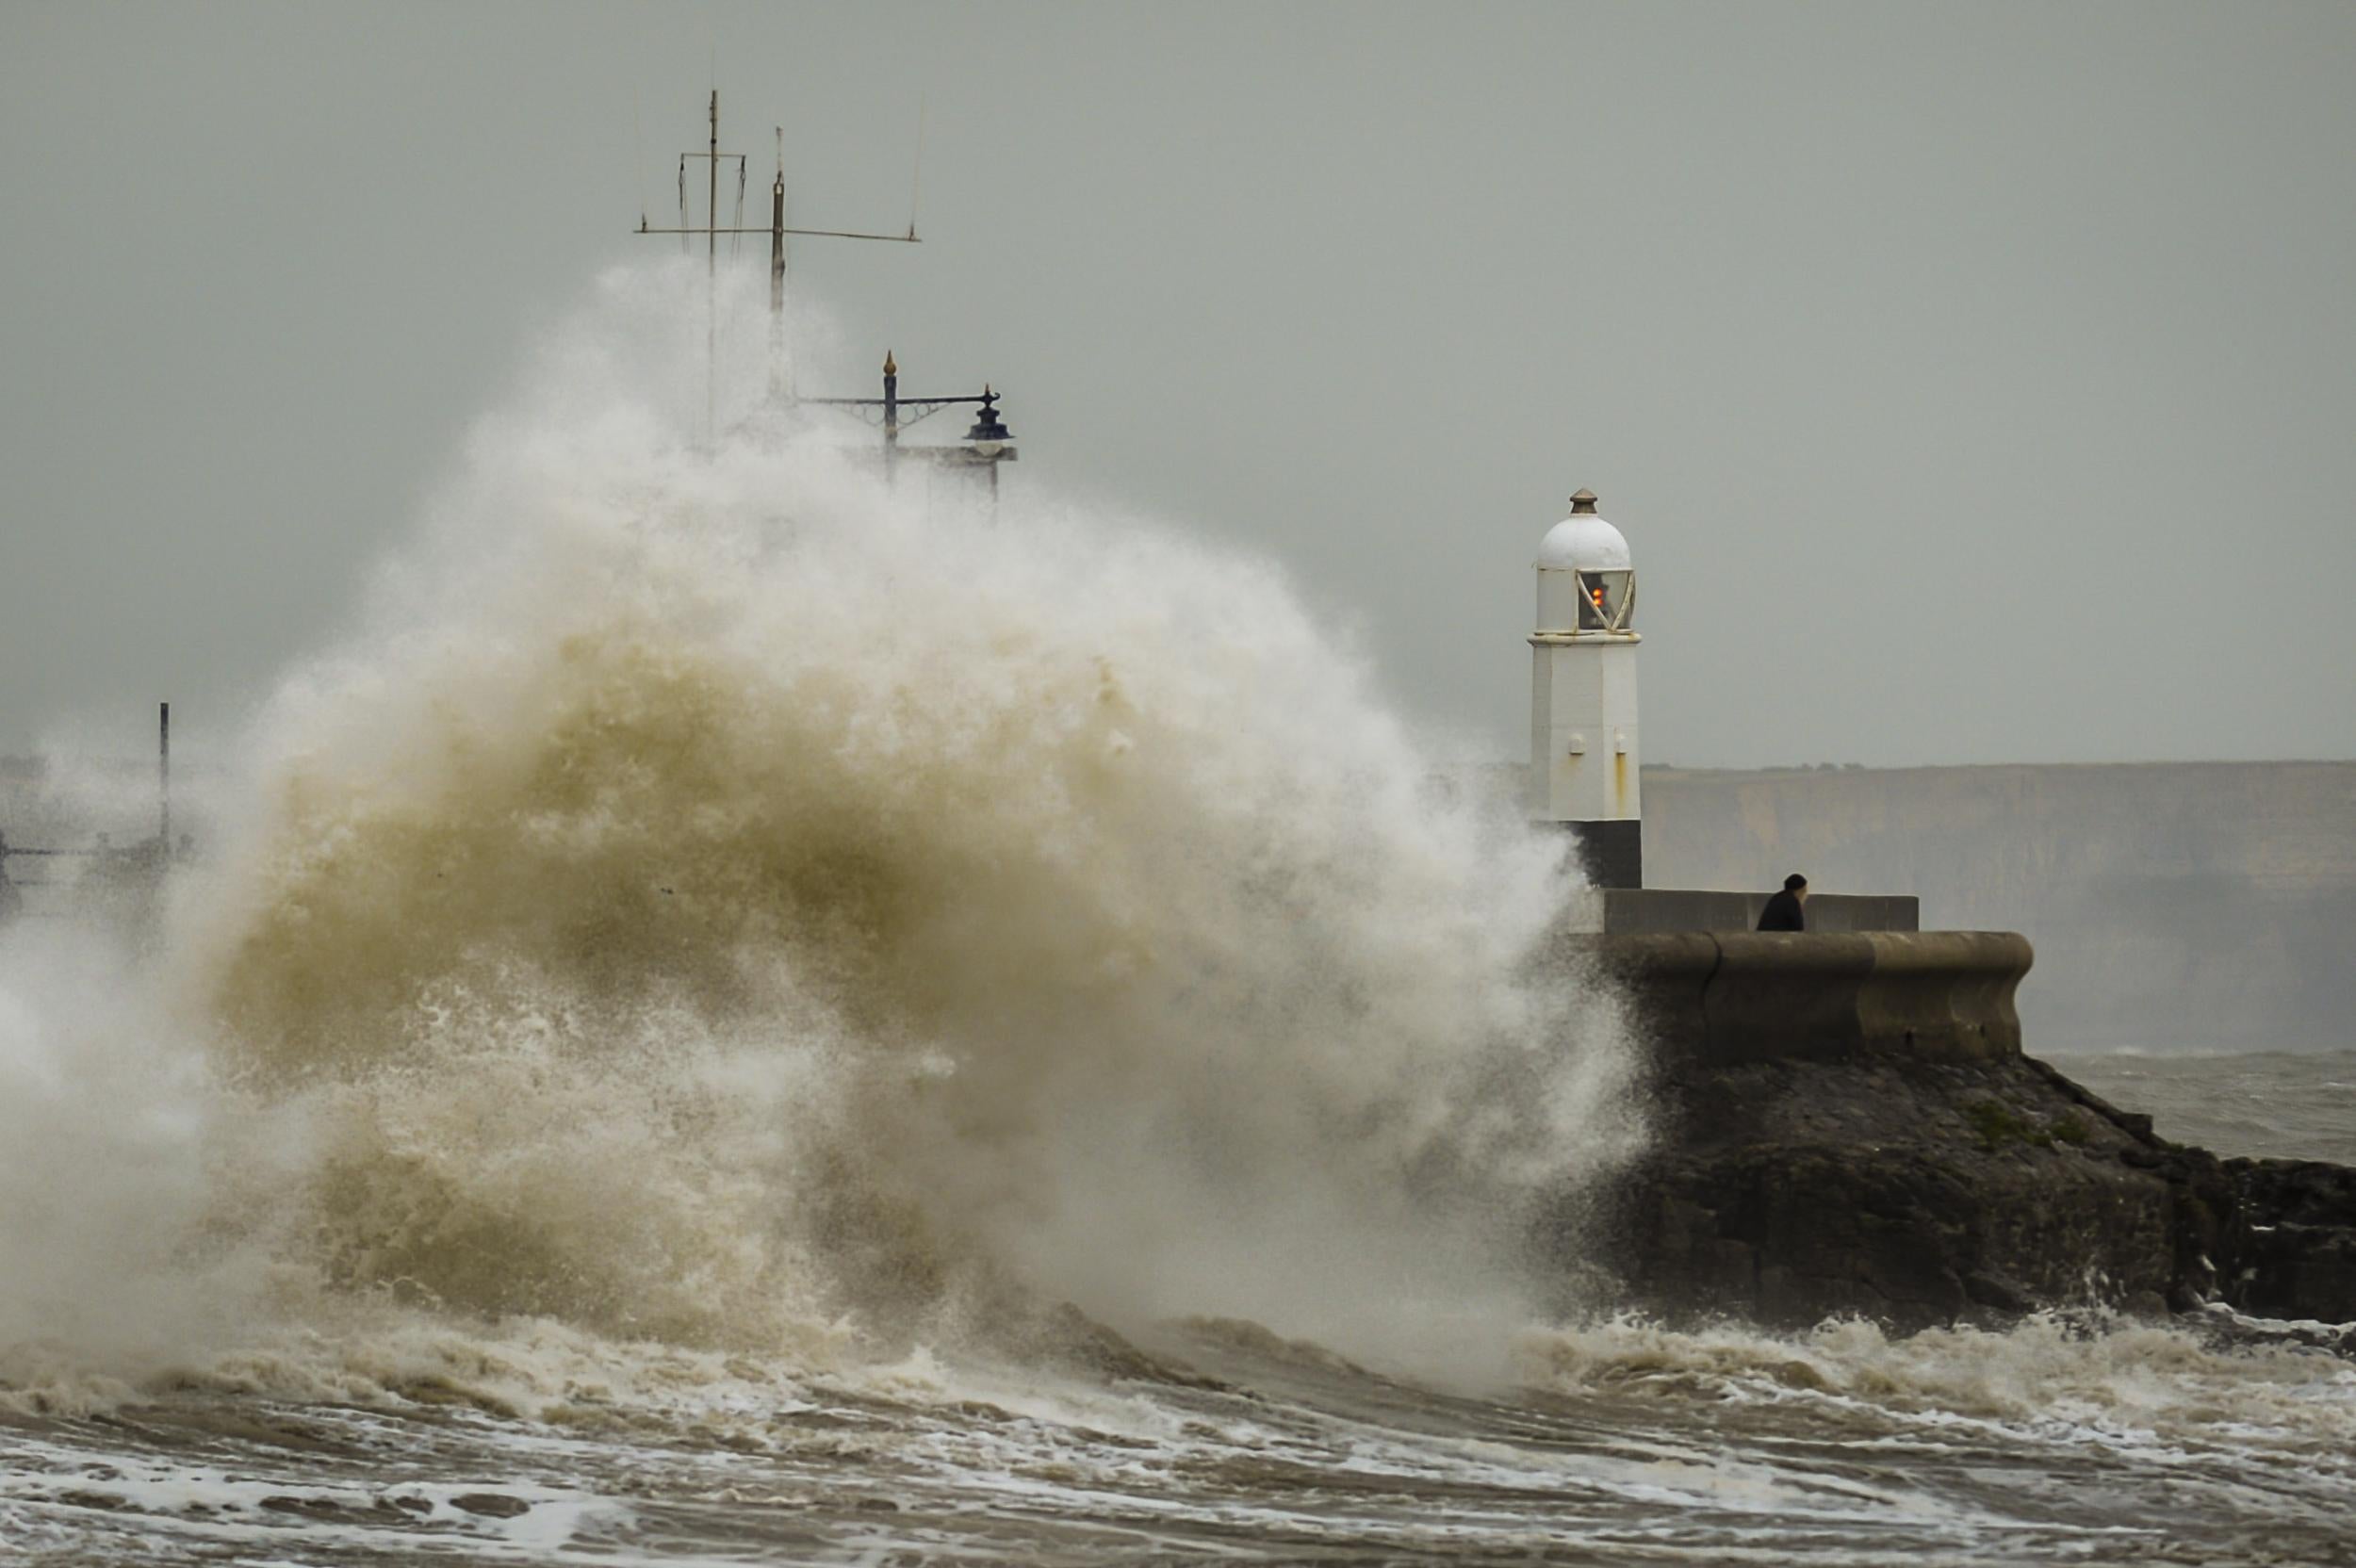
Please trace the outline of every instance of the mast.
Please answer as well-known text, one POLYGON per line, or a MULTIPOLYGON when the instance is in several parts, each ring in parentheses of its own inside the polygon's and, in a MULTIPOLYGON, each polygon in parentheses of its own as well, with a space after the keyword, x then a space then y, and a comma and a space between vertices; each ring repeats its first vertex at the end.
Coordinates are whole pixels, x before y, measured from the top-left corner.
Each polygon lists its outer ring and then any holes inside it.
POLYGON ((711 90, 709 112, 707 236, 708 247, 707 293, 707 439, 716 447, 716 236, 717 167, 721 156, 718 147, 718 94, 715 87, 711 90))
MULTIPOLYGON (((794 391, 786 344, 785 313, 788 236, 797 236, 913 244, 920 243, 913 208, 918 189, 912 183, 910 222, 903 235, 787 226, 783 127, 777 127, 777 169, 773 182, 770 222, 764 230, 742 227, 745 155, 720 151, 716 88, 708 102, 707 151, 680 155, 679 226, 654 229, 643 211, 637 234, 680 236, 683 247, 698 233, 707 240, 707 432, 716 447, 717 237, 766 233, 771 240, 768 399, 777 406, 799 403, 850 407, 882 427, 885 474, 892 475, 903 453, 903 430, 948 406, 976 405, 977 418, 958 446, 913 445, 904 449, 943 466, 986 470, 988 495, 994 509, 998 489, 997 466, 1020 455, 997 410, 998 396, 988 384, 979 395, 949 397, 904 397, 899 392, 896 358, 885 355, 882 398, 802 398, 794 391), (718 163, 727 158, 738 160, 738 221, 728 226, 717 223, 718 163), (708 161, 707 207, 703 225, 692 224, 684 165, 696 156, 708 161)), ((922 117, 918 127, 921 166, 922 117)))
POLYGON ((764 233, 771 237, 771 307, 769 391, 773 400, 782 403, 794 400, 786 361, 784 321, 786 257, 785 241, 788 235, 911 244, 921 243, 913 219, 904 235, 786 227, 782 128, 777 128, 778 172, 773 184, 771 223, 763 230, 717 223, 717 164, 731 157, 738 162, 740 208, 744 177, 744 155, 720 151, 717 89, 710 96, 708 146, 706 152, 681 154, 681 217, 678 227, 653 228, 643 211, 637 234, 646 235, 703 236, 707 238, 708 287, 707 335, 707 437, 716 445, 716 303, 717 237, 764 233), (684 182, 684 162, 700 156, 709 162, 706 223, 695 226, 689 221, 684 182))

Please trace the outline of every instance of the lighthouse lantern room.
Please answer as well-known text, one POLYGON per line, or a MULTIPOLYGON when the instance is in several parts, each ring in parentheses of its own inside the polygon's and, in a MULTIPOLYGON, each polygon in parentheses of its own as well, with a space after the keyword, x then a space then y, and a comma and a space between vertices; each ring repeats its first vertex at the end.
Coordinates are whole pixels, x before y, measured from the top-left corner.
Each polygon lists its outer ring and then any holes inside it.
POLYGON ((1575 835, 1589 881, 1606 889, 1642 886, 1641 806, 1636 657, 1640 635, 1631 629, 1637 584, 1626 538, 1596 513, 1596 497, 1583 488, 1571 498, 1569 514, 1544 537, 1537 555, 1537 628, 1528 639, 1533 650, 1530 808, 1534 819, 1562 824, 1575 835))

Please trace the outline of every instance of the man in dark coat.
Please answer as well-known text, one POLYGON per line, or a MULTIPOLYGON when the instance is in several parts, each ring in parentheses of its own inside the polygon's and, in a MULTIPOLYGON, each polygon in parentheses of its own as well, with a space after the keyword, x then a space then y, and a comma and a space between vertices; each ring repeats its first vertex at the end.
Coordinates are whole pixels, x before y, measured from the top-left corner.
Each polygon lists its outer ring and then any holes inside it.
POLYGON ((1764 907, 1757 928, 1763 932, 1780 931, 1801 932, 1806 930, 1804 908, 1808 890, 1806 878, 1795 872, 1785 879, 1782 890, 1771 896, 1764 907))

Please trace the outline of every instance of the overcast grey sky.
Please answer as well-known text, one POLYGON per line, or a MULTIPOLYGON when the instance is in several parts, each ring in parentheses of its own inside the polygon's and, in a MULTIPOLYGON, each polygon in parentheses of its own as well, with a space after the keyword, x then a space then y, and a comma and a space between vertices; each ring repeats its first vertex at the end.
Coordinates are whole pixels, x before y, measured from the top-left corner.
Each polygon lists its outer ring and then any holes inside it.
POLYGON ((727 144, 763 157, 782 123, 797 223, 903 225, 924 102, 923 247, 799 245, 795 283, 841 314, 848 379, 893 347, 911 390, 997 381, 1024 455, 1010 482, 1115 500, 1280 559, 1317 604, 1361 629, 1400 705, 1498 758, 1526 749, 1531 550, 1575 487, 1595 488, 1642 572, 1647 759, 1698 764, 2356 756, 2356 24, 2351 5, 1148 6, 103 5, 0 2, 0 751, 68 732, 136 750, 163 694, 188 728, 223 730, 284 663, 329 635, 534 341, 620 259, 643 202, 661 220, 716 76, 727 144))

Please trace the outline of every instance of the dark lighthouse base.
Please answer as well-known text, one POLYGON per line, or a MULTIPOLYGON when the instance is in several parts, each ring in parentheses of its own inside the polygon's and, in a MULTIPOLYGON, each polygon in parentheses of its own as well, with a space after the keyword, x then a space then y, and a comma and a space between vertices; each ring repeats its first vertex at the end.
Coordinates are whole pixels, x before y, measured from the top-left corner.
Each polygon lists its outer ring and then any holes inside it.
POLYGON ((1595 887, 1610 889, 1634 889, 1642 887, 1642 820, 1615 820, 1612 821, 1565 821, 1559 825, 1573 836, 1586 879, 1595 887))

